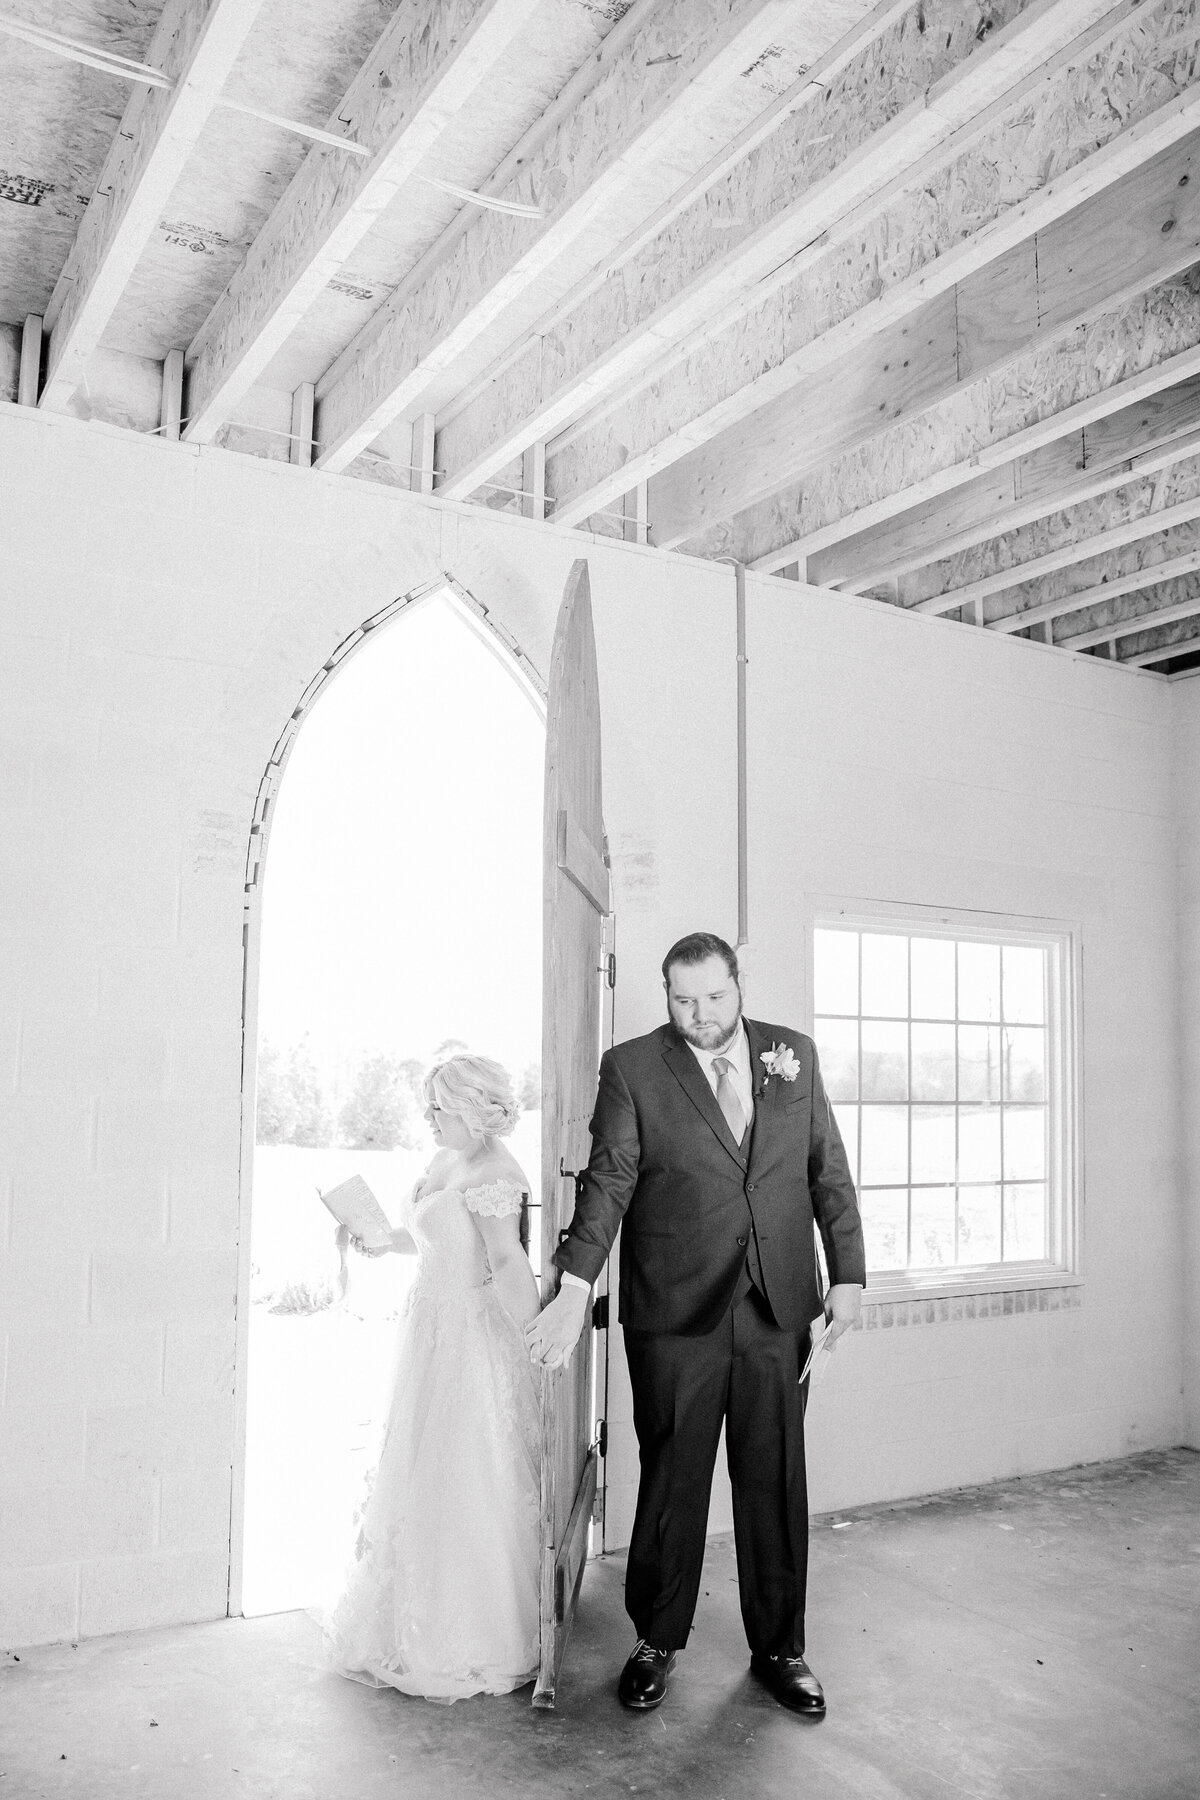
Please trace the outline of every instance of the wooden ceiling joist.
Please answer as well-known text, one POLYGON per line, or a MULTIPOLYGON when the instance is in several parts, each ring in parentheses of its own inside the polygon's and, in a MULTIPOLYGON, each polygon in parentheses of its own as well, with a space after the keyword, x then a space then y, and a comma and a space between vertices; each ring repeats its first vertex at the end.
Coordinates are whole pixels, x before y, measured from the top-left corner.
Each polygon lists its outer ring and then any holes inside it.
MULTIPOLYGON (((1103 643, 1114 643, 1121 638, 1135 635, 1146 630, 1148 626, 1161 627, 1200 615, 1200 595, 1195 595, 1188 600, 1150 612, 1145 612, 1099 627, 1058 640, 1063 646, 1077 651, 1087 649, 1103 643)), ((1200 565, 1200 556, 1193 561, 1193 570, 1200 565)))
POLYGON ((807 578, 813 583, 862 594, 885 582, 946 559, 1086 501, 1112 493, 1143 476, 1164 470, 1200 453, 1200 382, 1192 382, 1164 397, 1175 402, 1149 425, 1146 408, 1137 408, 1129 447, 1123 456, 1104 449, 1104 433, 1093 445, 1082 432, 969 484, 952 495, 903 515, 898 523, 808 558, 807 578))
POLYGON ((914 423, 907 422, 825 467, 801 489, 760 502, 695 545, 698 554, 732 554, 758 572, 771 573, 816 556, 833 545, 885 525, 924 504, 954 493, 986 472, 1000 470, 1120 413, 1128 413, 1200 375, 1200 302, 1194 294, 1175 293, 1172 307, 1148 331, 1148 305, 1142 299, 1079 336, 1081 341, 1023 358, 1000 384, 992 377, 972 384, 914 423), (1134 372, 1105 386, 1098 374, 1098 347, 1092 340, 1102 332, 1109 358, 1117 345, 1128 346, 1125 362, 1134 372))
MULTIPOLYGON (((529 357, 541 357, 548 338, 562 351, 577 334, 574 322, 581 308, 604 288, 611 294, 619 277, 624 287, 638 286, 637 265, 648 251, 651 265, 663 278, 663 237, 670 229, 673 254, 686 248, 692 225, 684 217, 697 201, 704 201, 708 213, 721 217, 719 228, 725 236, 751 222, 744 215, 760 204, 757 181, 743 195, 737 218, 724 216, 729 197, 726 178, 741 168, 744 186, 758 150, 772 138, 786 131, 796 116, 819 101, 826 103, 832 83, 854 57, 877 40, 911 8, 913 0, 882 0, 830 50, 805 67, 800 76, 624 238, 602 264, 588 273, 444 407, 438 423, 442 434, 468 411, 477 414, 462 431, 490 447, 500 406, 497 394, 509 373, 529 357), (478 420, 478 402, 487 396, 487 421, 478 420)), ((505 404, 517 404, 522 413, 537 402, 543 386, 540 370, 531 376, 527 366, 525 373, 531 392, 518 403, 505 394, 505 404)), ((446 454, 448 464, 464 459, 452 442, 446 454)), ((523 427, 512 441, 545 442, 535 435, 529 440, 523 427)), ((445 479, 459 481, 448 465, 445 479)))
POLYGON ((183 169, 215 107, 226 80, 263 4, 263 0, 167 0, 146 61, 172 80, 169 88, 139 86, 132 94, 44 317, 50 339, 41 405, 49 409, 63 409, 84 378, 86 366, 118 304, 183 169))
MULTIPOLYGON (((1153 628, 1157 622, 1155 618, 1146 618, 1141 621, 1144 635, 1156 640, 1152 645, 1138 651, 1120 656, 1121 665, 1133 668, 1150 667, 1182 657, 1193 657, 1200 646, 1200 634, 1191 631, 1177 634, 1173 626, 1165 626, 1161 634, 1153 628)), ((1182 673, 1191 672, 1186 665, 1182 673)))
POLYGON ((309 153, 189 349, 189 440, 209 442, 330 280, 337 275, 405 183, 411 177, 541 4, 541 0, 478 0, 461 18, 439 19, 444 9, 425 0, 410 0, 396 11, 329 121, 375 149, 370 161, 349 169, 333 154, 318 148, 309 153))
MULTIPOLYGON (((712 153, 702 134, 705 116, 789 28, 789 0, 659 0, 641 33, 625 35, 606 57, 613 34, 598 53, 599 77, 514 172, 505 193, 544 205, 542 221, 515 219, 488 212, 477 218, 415 293, 406 287, 376 314, 318 386, 320 450, 316 466, 334 471, 345 468, 393 419, 427 408, 427 396, 445 372, 480 352, 490 330, 513 308, 516 332, 602 259, 628 232, 630 206, 653 212, 712 153)), ((740 83, 747 105, 755 99, 752 85, 740 83)), ((848 12, 866 11, 851 0, 848 12)))
POLYGON ((1200 518, 1200 498, 1193 498, 1081 539, 1022 563, 1012 565, 972 582, 917 602, 914 611, 942 615, 977 605, 993 595, 1025 584, 1200 518))
MULTIPOLYGON (((986 629, 1008 634, 1058 620, 1097 605, 1110 603, 1200 570, 1200 552, 1193 550, 1075 592, 1057 599, 1033 605, 1023 610, 986 621, 986 629)), ((1104 641, 1109 633, 1103 633, 1094 642, 1104 641)))
MULTIPOLYGON (((1126 297, 1185 268, 1200 255, 1200 185, 1172 187, 1172 180, 1192 181, 1195 147, 1183 142, 1200 124, 1200 83, 969 236, 749 381, 726 377, 727 397, 681 420, 680 393, 711 394, 718 362, 743 366, 747 352, 731 333, 728 347, 715 343, 702 368, 684 365, 670 389, 640 401, 635 413, 603 428, 611 471, 580 490, 574 469, 595 460, 595 451, 574 441, 561 455, 549 446, 548 467, 557 521, 576 524, 606 505, 633 479, 650 479, 651 542, 676 547, 714 518, 727 518, 764 493, 784 488, 814 465, 805 448, 806 403, 814 378, 831 369, 856 367, 886 336, 896 345, 923 335, 921 321, 934 298, 952 292, 960 322, 957 367, 943 391, 1023 352, 1030 340, 1065 335, 1126 297), (1179 162, 1178 177, 1142 167, 1165 155, 1179 162)), ((864 293, 879 283, 869 263, 859 276, 864 293)), ((763 346, 779 342, 779 333, 763 327, 763 346)))
POLYGON ((1098 33, 1112 36, 1135 10, 1130 0, 1037 0, 981 44, 974 20, 957 0, 943 0, 922 9, 923 31, 910 4, 875 12, 808 72, 806 94, 823 102, 810 118, 800 95, 769 139, 694 202, 666 236, 645 245, 602 287, 553 323, 552 383, 546 387, 544 331, 517 361, 506 358, 469 408, 441 430, 442 492, 464 498, 524 447, 628 399, 800 274, 799 252, 821 255, 854 237, 906 187, 926 180, 994 125, 1002 108, 1018 106, 1046 76, 1046 62, 1094 48, 1098 33))

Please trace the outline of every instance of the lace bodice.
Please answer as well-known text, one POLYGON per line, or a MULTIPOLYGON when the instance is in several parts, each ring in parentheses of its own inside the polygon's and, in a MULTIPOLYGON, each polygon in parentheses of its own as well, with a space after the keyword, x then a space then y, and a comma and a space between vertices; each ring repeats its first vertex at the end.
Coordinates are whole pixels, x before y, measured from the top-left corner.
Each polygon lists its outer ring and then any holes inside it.
POLYGON ((412 1192, 405 1204, 401 1220, 415 1240, 421 1258, 416 1287, 444 1295, 479 1288, 491 1278, 484 1243, 470 1216, 472 1212, 492 1217, 520 1212, 523 1190, 510 1181, 498 1181, 464 1189, 451 1187, 412 1192))

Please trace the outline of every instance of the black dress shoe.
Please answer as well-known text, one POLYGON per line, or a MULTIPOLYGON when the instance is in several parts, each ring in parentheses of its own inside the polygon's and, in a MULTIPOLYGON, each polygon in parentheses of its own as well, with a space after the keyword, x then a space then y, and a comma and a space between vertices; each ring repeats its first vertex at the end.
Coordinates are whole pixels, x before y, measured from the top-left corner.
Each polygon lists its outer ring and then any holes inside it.
POLYGON ((659 1650, 640 1638, 624 1667, 618 1685, 618 1697, 623 1705, 633 1710, 650 1710, 660 1705, 665 1695, 668 1677, 675 1663, 676 1651, 659 1650))
POLYGON ((823 1718, 827 1709, 821 1684, 801 1656, 778 1655, 770 1656, 754 1653, 751 1660, 751 1669, 770 1689, 779 1703, 789 1709, 814 1719, 823 1718))

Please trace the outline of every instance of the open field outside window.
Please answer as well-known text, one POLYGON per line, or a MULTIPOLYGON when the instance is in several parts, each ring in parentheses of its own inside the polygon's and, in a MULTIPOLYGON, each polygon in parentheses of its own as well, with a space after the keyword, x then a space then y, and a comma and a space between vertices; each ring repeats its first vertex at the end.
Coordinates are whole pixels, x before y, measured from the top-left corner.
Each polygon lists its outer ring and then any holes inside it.
POLYGON ((1059 1275, 1073 1268, 1074 1230, 1072 942, 1066 931, 1033 931, 1016 922, 989 927, 940 915, 926 922, 907 916, 817 916, 813 933, 814 1032, 826 1086, 859 1189, 872 1285, 991 1276, 1059 1275))

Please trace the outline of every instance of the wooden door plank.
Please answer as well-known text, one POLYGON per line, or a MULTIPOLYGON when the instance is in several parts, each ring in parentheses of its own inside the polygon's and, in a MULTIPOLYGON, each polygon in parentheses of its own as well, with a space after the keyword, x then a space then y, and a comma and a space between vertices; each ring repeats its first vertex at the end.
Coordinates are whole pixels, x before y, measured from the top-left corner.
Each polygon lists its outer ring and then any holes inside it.
POLYGON ((566 810, 561 810, 558 819, 557 848, 558 866, 601 915, 608 914, 610 889, 609 874, 602 853, 591 841, 586 832, 566 810))
MULTIPOLYGON (((542 1298, 552 1297, 558 1279, 552 1256, 573 1209, 574 1183, 570 1173, 586 1166, 600 1046, 600 977, 603 913, 607 904, 608 878, 599 846, 603 844, 599 700, 587 565, 582 559, 572 566, 556 628, 549 681, 544 828, 544 877, 542 1298)), ((586 1330, 567 1370, 545 1372, 543 1387, 541 1657, 533 1705, 552 1707, 584 1559, 596 1476, 591 1393, 592 1333, 586 1330)))

